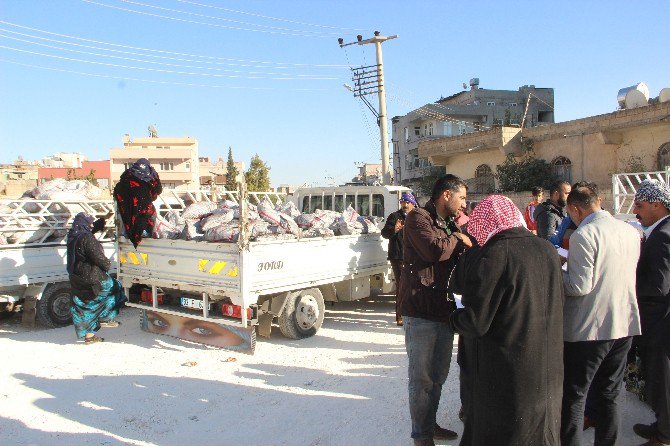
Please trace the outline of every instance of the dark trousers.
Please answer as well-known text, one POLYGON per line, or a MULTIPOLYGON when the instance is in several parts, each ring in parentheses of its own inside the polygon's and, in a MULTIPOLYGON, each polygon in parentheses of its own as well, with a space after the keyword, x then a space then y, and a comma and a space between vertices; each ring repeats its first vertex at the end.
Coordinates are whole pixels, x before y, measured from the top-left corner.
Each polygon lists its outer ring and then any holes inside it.
POLYGON ((645 318, 643 313, 642 322, 642 335, 638 339, 638 344, 641 355, 643 371, 645 382, 647 400, 656 414, 656 425, 657 435, 662 442, 670 444, 670 315, 656 319, 645 318))
POLYGON ((400 309, 401 304, 399 291, 400 289, 400 283, 403 261, 402 259, 391 259, 390 262, 392 267, 395 283, 395 288, 396 302, 395 306, 396 316, 396 321, 400 321, 402 317, 400 309))
POLYGON ((564 379, 561 424, 561 445, 566 446, 582 446, 583 421, 586 397, 590 387, 594 404, 597 408, 594 446, 616 445, 620 423, 618 400, 621 391, 628 352, 632 342, 631 336, 617 340, 572 342, 564 342, 564 379))

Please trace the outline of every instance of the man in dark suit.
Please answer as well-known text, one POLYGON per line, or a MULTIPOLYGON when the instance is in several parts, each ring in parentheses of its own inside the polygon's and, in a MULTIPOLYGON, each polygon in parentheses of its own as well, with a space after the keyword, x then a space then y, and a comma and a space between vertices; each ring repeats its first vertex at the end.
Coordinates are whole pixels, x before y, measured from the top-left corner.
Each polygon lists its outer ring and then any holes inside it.
POLYGON ((649 440, 645 446, 670 446, 670 214, 670 188, 662 182, 655 180, 646 180, 641 183, 635 198, 634 211, 644 230, 644 234, 640 257, 637 267, 637 281, 636 288, 642 326, 642 333, 638 344, 641 354, 647 399, 656 415, 656 422, 650 425, 640 424, 634 425, 634 431, 640 436, 649 440))

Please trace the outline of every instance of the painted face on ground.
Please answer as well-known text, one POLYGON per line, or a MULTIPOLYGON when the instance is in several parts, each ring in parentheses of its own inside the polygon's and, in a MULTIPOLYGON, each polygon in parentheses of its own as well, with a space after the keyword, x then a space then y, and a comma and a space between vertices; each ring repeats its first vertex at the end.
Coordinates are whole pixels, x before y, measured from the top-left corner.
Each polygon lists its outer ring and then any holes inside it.
POLYGON ((147 311, 147 316, 146 327, 147 331, 154 333, 167 335, 190 341, 224 347, 232 347, 244 344, 244 339, 227 327, 216 323, 169 314, 147 311))

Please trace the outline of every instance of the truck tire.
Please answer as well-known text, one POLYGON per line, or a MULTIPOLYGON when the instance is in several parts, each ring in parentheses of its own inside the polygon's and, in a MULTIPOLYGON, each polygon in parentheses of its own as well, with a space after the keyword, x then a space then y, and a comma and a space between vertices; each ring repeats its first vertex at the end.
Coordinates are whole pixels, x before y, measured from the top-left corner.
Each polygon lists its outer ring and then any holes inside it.
POLYGON ((48 327, 54 328, 65 326, 72 324, 72 316, 70 311, 71 305, 71 290, 69 282, 61 282, 48 285, 45 290, 41 298, 37 301, 36 308, 36 315, 39 322, 48 327))
POLYGON ((278 318, 279 328, 284 336, 291 339, 301 339, 313 336, 319 329, 323 323, 325 308, 323 297, 320 291, 315 288, 300 291, 294 295, 289 296, 283 311, 278 318))

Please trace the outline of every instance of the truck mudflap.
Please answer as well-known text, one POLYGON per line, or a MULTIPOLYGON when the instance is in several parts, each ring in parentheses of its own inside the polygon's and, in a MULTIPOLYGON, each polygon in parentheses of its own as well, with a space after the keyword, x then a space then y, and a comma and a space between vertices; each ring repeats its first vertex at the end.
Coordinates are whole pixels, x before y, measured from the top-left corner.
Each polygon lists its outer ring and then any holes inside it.
POLYGON ((242 353, 254 354, 256 339, 255 327, 251 326, 247 328, 235 326, 175 315, 169 313, 159 312, 142 309, 140 323, 143 330, 152 333, 166 335, 189 341, 213 346, 242 353))

